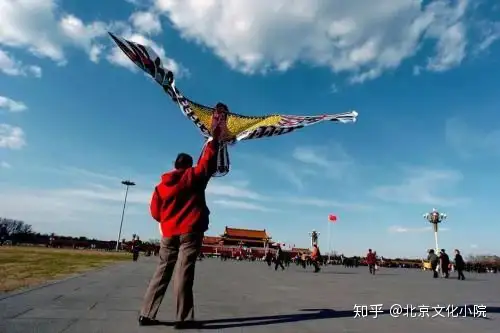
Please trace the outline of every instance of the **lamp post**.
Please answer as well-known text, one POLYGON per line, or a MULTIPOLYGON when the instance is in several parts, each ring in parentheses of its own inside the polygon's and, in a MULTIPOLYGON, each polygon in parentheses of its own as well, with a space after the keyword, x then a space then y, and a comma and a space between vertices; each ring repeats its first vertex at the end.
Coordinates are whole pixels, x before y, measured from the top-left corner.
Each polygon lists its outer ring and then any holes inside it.
POLYGON ((423 216, 429 223, 433 224, 434 235, 435 241, 435 251, 439 253, 438 238, 438 224, 444 221, 447 217, 447 215, 443 213, 438 212, 434 207, 431 212, 424 214, 423 216))
POLYGON ((309 234, 311 238, 311 249, 314 245, 314 244, 318 245, 318 240, 320 233, 313 229, 309 234))
POLYGON ((267 255, 268 251, 268 246, 270 239, 267 237, 266 237, 263 239, 264 243, 264 252, 265 250, 264 254, 267 255))
POLYGON ((125 180, 121 182, 121 183, 126 186, 125 196, 124 201, 123 207, 120 224, 118 238, 117 237, 116 251, 120 250, 119 249, 119 246, 121 235, 124 217, 125 210, 127 201, 128 191, 130 186, 134 186, 137 185, 133 182, 129 180, 125 180))

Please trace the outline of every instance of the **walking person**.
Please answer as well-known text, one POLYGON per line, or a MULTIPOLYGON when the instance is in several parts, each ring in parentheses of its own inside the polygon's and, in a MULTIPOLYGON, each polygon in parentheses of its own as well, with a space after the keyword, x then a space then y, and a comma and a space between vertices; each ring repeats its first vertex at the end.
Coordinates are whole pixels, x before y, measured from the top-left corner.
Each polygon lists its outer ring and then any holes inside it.
POLYGON ((317 273, 320 271, 319 262, 319 261, 321 258, 321 256, 319 248, 316 243, 315 245, 314 243, 311 253, 311 263, 314 267, 314 272, 317 273))
POLYGON ((449 268, 450 260, 448 255, 446 254, 444 249, 443 248, 440 252, 440 257, 441 271, 444 278, 449 278, 449 268))
POLYGON ((369 267, 369 270, 370 274, 375 275, 375 271, 376 271, 375 267, 376 263, 376 256, 374 252, 372 252, 372 249, 369 249, 366 257, 366 261, 369 267))
POLYGON ((139 325, 144 326, 156 325, 160 323, 155 319, 177 263, 174 281, 174 294, 177 300, 176 320, 175 329, 195 328, 193 287, 196 261, 200 252, 204 233, 208 228, 210 212, 206 204, 205 195, 205 190, 210 179, 216 171, 219 133, 216 132, 205 146, 197 165, 193 167, 193 160, 190 155, 183 153, 179 154, 175 161, 175 169, 163 175, 160 183, 155 187, 151 201, 150 211, 153 218, 159 222, 159 226, 162 237, 159 254, 160 260, 144 297, 139 319, 139 325))
POLYGON ((458 274, 458 280, 465 280, 465 275, 464 277, 463 271, 465 268, 465 262, 458 249, 455 249, 455 259, 454 257, 455 264, 455 268, 458 274))
POLYGON ((284 254, 280 244, 278 244, 277 247, 275 258, 275 270, 277 271, 279 266, 280 267, 284 270, 286 269, 285 268, 283 264, 284 254))
POLYGON ((438 278, 439 276, 437 270, 437 269, 439 262, 439 257, 436 255, 434 250, 432 249, 431 248, 428 252, 428 256, 427 260, 430 261, 431 265, 431 268, 433 272, 433 278, 438 278))

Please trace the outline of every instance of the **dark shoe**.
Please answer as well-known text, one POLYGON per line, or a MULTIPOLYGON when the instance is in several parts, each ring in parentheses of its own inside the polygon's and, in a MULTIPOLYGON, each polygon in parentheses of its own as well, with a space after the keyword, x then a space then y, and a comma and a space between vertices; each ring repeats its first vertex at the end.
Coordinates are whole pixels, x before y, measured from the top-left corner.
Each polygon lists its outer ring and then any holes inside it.
POLYGON ((143 316, 140 316, 138 320, 140 326, 152 326, 159 325, 159 321, 155 319, 148 318, 143 316))
POLYGON ((196 329, 201 327, 201 325, 200 323, 193 320, 188 320, 190 321, 176 322, 173 328, 178 330, 189 329, 196 329))

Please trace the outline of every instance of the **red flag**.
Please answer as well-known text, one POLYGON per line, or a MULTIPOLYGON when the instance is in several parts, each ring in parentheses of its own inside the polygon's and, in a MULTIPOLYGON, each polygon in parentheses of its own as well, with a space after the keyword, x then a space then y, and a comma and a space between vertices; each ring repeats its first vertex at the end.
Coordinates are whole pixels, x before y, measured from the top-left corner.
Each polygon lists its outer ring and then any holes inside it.
POLYGON ((328 217, 329 221, 330 221, 334 223, 337 221, 337 216, 336 216, 332 214, 331 213, 328 217))

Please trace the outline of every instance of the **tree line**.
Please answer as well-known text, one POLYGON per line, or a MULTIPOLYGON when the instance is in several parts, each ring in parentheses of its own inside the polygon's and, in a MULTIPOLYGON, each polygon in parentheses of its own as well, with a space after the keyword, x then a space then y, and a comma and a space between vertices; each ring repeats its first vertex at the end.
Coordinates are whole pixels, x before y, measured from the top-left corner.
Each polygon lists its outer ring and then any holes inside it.
MULTIPOLYGON (((56 233, 44 234, 34 231, 33 226, 20 220, 0 217, 0 245, 19 245, 24 244, 37 245, 41 245, 49 247, 66 248, 82 248, 106 250, 115 250, 117 241, 105 241, 92 238, 92 239, 83 236, 77 237, 56 235, 56 233)), ((158 240, 141 241, 137 234, 133 234, 132 239, 128 241, 124 238, 121 241, 120 247, 125 250, 129 250, 133 245, 138 246, 146 250, 153 250, 160 245, 158 240)))

